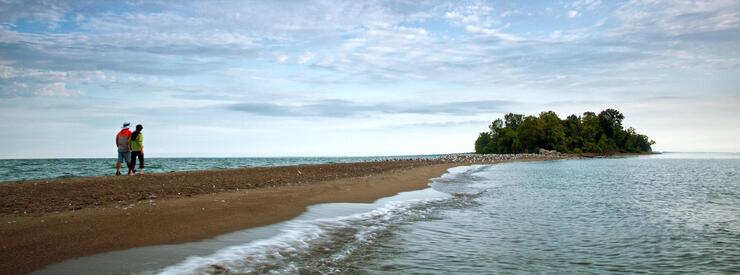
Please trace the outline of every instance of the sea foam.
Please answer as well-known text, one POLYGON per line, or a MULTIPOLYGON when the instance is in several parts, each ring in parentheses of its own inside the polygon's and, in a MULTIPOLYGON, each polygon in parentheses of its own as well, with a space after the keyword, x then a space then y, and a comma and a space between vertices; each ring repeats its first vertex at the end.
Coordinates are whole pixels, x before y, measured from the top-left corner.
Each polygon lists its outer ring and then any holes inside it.
MULTIPOLYGON (((371 211, 338 217, 305 220, 297 219, 285 222, 278 234, 270 238, 224 248, 208 256, 192 256, 175 265, 164 268, 159 274, 243 273, 298 273, 304 265, 323 265, 325 271, 337 270, 331 268, 333 263, 340 262, 351 256, 359 248, 365 247, 373 243, 377 237, 390 227, 409 219, 422 218, 429 214, 435 206, 451 198, 451 196, 438 196, 432 199, 414 199, 392 200, 371 211)), ((432 180, 432 184, 439 182, 451 182, 458 177, 468 175, 482 168, 481 165, 450 168, 444 175, 432 180)))
POLYGON ((287 222, 279 234, 271 238, 225 248, 218 251, 212 255, 203 257, 190 257, 178 264, 164 269, 160 274, 197 274, 218 272, 222 270, 237 273, 244 273, 272 271, 281 273, 296 271, 296 266, 289 264, 299 259, 330 253, 329 258, 339 260, 352 253, 352 243, 359 244, 370 242, 374 239, 374 233, 382 230, 391 224, 393 219, 415 206, 428 202, 428 200, 390 202, 382 207, 369 212, 334 218, 307 220, 297 220, 287 222), (339 251, 327 251, 336 246, 337 242, 344 243, 339 251))

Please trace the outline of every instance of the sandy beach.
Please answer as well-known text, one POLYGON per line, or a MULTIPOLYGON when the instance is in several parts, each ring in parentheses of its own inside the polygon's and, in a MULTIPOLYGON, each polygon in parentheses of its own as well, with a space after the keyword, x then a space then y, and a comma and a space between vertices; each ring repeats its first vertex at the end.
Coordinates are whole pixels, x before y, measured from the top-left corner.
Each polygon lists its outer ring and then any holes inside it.
POLYGON ((24 273, 67 259, 109 251, 149 245, 172 244, 194 241, 238 230, 271 224, 290 219, 304 212, 307 206, 320 203, 339 202, 369 202, 401 192, 425 188, 431 178, 438 177, 451 167, 475 163, 491 163, 550 159, 563 157, 531 155, 513 158, 485 158, 466 156, 447 157, 433 160, 402 160, 340 164, 329 164, 152 174, 139 177, 98 177, 33 181, 0 185, 0 239, 2 239, 0 271, 4 273, 24 273))

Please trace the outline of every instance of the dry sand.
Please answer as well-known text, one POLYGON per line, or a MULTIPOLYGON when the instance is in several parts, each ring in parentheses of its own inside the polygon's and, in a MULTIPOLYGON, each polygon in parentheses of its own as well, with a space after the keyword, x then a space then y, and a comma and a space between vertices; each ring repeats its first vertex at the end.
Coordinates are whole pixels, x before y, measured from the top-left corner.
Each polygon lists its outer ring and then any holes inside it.
MULTIPOLYGON (((411 160, 340 164, 329 164, 152 174, 139 177, 97 177, 15 183, 0 185, 0 262, 0 274, 24 273, 67 259, 115 250, 151 245, 180 243, 199 240, 238 230, 276 223, 298 216, 310 205, 333 202, 369 202, 401 192, 426 188, 430 179, 441 175, 449 168, 473 161, 461 158, 455 162, 435 160, 411 160)), ((537 160, 543 158, 534 156, 516 160, 537 160)), ((478 162, 502 162, 511 160, 479 161, 478 162)))

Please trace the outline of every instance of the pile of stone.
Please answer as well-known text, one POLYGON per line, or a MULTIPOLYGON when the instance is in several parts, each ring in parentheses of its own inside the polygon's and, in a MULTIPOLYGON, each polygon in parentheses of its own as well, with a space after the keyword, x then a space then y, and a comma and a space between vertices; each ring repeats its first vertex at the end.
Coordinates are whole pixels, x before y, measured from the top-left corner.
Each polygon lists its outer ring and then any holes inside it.
POLYGON ((568 154, 563 154, 553 150, 540 149, 538 154, 531 153, 513 154, 480 154, 470 153, 448 154, 437 156, 401 157, 403 158, 390 157, 387 159, 370 161, 373 162, 382 162, 389 161, 393 162, 400 161, 425 162, 430 163, 457 163, 480 164, 498 163, 501 162, 521 160, 536 160, 557 159, 568 158, 568 154))
POLYGON ((445 163, 494 163, 506 161, 522 160, 531 159, 552 158, 558 158, 562 156, 558 155, 545 155, 533 154, 528 154, 450 154, 441 156, 436 159, 439 161, 445 163))
POLYGON ((563 154, 557 151, 553 150, 549 150, 540 148, 539 150, 539 154, 542 155, 554 155, 558 156, 563 155, 563 154))

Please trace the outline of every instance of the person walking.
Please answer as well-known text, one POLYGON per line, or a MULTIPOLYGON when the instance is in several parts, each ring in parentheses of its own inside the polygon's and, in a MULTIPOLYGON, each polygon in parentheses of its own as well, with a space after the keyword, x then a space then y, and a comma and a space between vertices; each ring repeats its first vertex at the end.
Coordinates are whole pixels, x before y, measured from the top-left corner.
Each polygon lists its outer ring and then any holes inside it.
POLYGON ((140 124, 138 124, 135 131, 131 135, 128 141, 131 152, 130 175, 135 171, 136 163, 136 159, 139 158, 139 170, 138 174, 143 175, 144 164, 143 141, 143 136, 140 130, 143 130, 143 126, 140 124))
POLYGON ((118 151, 118 156, 116 166, 116 176, 121 175, 120 170, 121 163, 125 162, 128 167, 130 162, 130 157, 129 138, 131 135, 131 131, 129 130, 130 122, 124 122, 122 128, 116 136, 115 140, 118 151))

